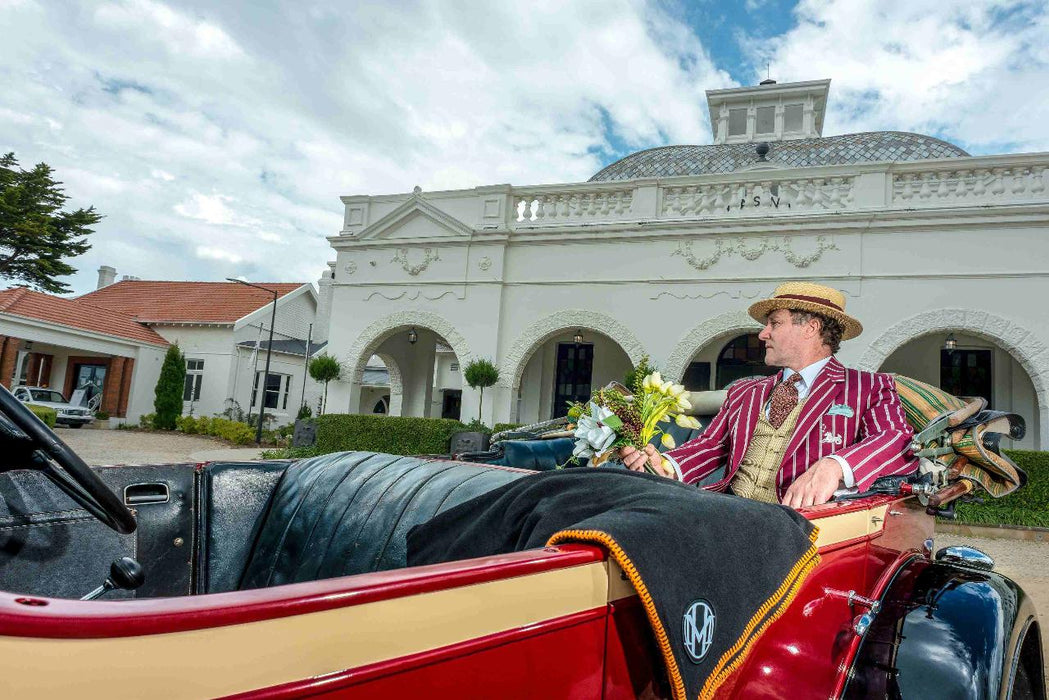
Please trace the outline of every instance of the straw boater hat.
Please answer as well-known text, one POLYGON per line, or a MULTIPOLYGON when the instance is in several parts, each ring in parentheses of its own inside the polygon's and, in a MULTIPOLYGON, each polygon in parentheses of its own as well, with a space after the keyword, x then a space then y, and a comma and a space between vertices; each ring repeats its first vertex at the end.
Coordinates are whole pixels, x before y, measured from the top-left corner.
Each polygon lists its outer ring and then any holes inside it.
POLYGON ((822 314, 835 319, 841 323, 844 329, 842 340, 847 340, 858 336, 862 331, 861 323, 845 313, 845 298, 843 293, 833 288, 808 282, 788 282, 778 286, 771 298, 756 302, 749 309, 749 315, 762 324, 766 322, 768 314, 777 309, 801 310, 822 314))

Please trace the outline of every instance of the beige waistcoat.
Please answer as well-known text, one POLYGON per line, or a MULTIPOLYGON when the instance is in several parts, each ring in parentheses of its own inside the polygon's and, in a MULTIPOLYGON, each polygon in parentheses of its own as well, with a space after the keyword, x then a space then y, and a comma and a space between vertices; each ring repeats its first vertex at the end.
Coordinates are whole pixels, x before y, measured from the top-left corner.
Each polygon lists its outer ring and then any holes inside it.
POLYGON ((805 401, 803 399, 793 410, 778 429, 773 427, 767 417, 764 408, 761 412, 752 438, 738 470, 731 483, 731 488, 735 494, 763 502, 775 503, 779 502, 776 490, 776 476, 805 401))

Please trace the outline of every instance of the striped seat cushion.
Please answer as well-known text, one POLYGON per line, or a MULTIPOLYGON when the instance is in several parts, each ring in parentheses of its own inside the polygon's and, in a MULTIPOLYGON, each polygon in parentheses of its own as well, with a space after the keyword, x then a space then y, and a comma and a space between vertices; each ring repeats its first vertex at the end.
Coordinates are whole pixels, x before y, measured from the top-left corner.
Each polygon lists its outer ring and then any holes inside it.
POLYGON ((893 375, 907 420, 917 435, 930 424, 946 415, 948 419, 944 430, 924 441, 922 447, 951 445, 954 452, 936 458, 949 468, 951 478, 967 478, 979 484, 993 497, 1005 496, 1026 483, 1026 474, 1011 460, 1000 453, 999 442, 1002 434, 1018 440, 1024 433, 1023 418, 1015 414, 985 410, 986 400, 980 397, 968 398, 957 397, 931 385, 900 375, 893 375))

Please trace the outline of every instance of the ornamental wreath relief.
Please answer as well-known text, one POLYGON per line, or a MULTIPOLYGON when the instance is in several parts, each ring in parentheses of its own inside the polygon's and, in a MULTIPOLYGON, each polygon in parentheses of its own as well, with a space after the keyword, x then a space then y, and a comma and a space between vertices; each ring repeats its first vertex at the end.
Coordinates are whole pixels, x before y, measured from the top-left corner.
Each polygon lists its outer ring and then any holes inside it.
POLYGON ((684 257, 687 263, 696 270, 706 270, 718 262, 721 258, 736 255, 749 261, 754 261, 762 257, 766 252, 777 251, 782 253, 785 260, 798 268, 805 268, 818 261, 826 250, 839 250, 837 246, 825 236, 816 237, 817 249, 812 254, 803 257, 796 254, 791 247, 791 237, 787 236, 780 242, 773 238, 764 240, 756 247, 748 247, 746 240, 726 244, 722 238, 715 239, 715 252, 706 258, 697 258, 692 249, 692 241, 681 242, 678 247, 671 255, 684 257))

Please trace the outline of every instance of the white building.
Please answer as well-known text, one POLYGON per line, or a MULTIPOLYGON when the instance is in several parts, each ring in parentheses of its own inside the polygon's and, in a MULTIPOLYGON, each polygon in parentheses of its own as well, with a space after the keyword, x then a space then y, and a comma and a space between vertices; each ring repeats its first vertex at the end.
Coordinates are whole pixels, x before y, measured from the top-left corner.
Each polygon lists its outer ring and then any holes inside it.
MULTIPOLYGON (((1016 446, 1042 449, 1049 431, 1049 325, 1041 303, 1049 294, 1049 193, 1046 188, 1047 153, 973 157, 947 142, 918 134, 886 132, 822 136, 829 80, 709 91, 713 145, 660 147, 636 153, 606 167, 587 182, 533 186, 490 185, 466 190, 344 197, 344 229, 329 239, 337 256, 322 288, 322 307, 330 303, 329 352, 347 361, 352 374, 329 390, 329 411, 371 412, 376 401, 364 378, 369 358, 376 354, 389 370, 390 414, 440 416, 438 346, 448 346, 462 366, 472 357, 490 357, 501 370, 500 383, 484 394, 484 420, 530 422, 563 412, 565 403, 625 374, 646 353, 669 377, 682 378, 693 390, 721 386, 733 378, 763 370, 746 307, 786 279, 808 279, 838 287, 847 294, 849 312, 864 322, 864 334, 844 344, 838 356, 849 366, 900 372, 962 394, 985 394, 994 408, 1017 410, 1027 418, 1028 436, 1016 446)), ((461 397, 463 418, 476 416, 478 393, 466 388, 461 397)))
POLYGON ((101 408, 118 420, 136 421, 141 414, 153 412, 154 389, 168 344, 178 344, 187 361, 183 414, 217 415, 234 405, 245 413, 258 413, 262 406, 278 425, 293 421, 303 401, 316 408, 321 387, 306 375, 307 342, 312 356, 324 347, 324 328, 317 326, 318 296, 309 283, 258 284, 277 293, 273 348, 268 385, 263 386, 273 304, 273 292, 232 282, 189 282, 130 279, 115 282, 115 270, 105 265, 99 271, 99 289, 71 300, 17 288, 0 292, 0 378, 7 387, 20 384, 50 386, 70 395, 77 389, 86 388, 88 394, 101 392, 101 408))

